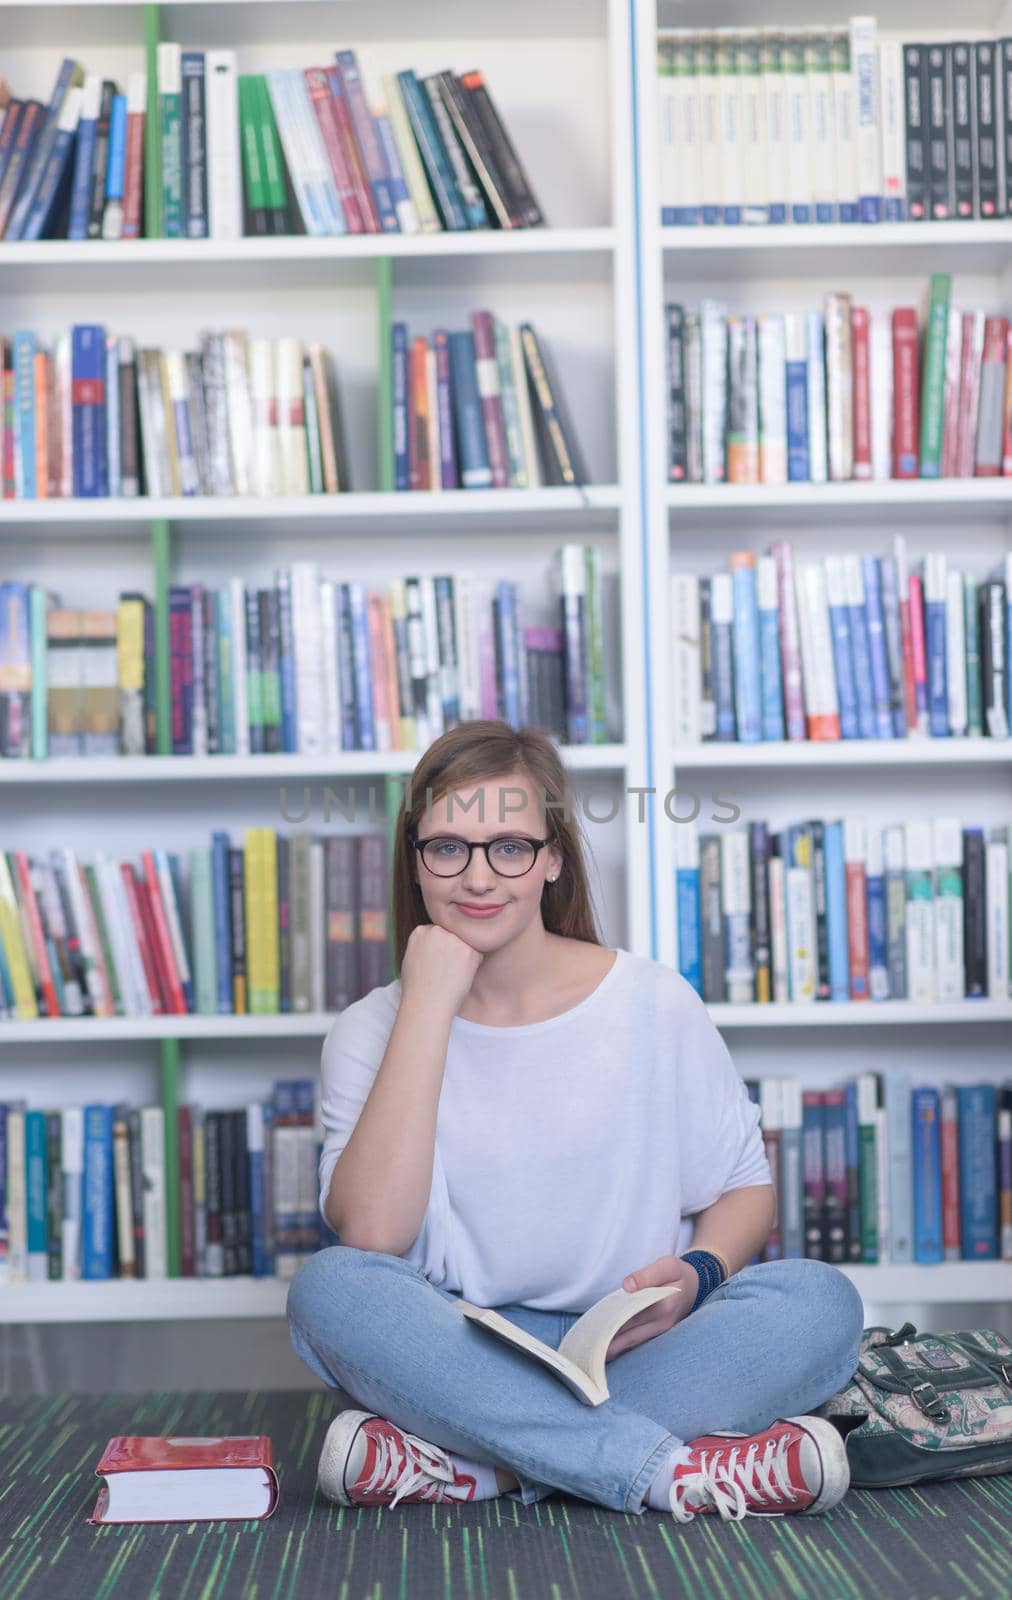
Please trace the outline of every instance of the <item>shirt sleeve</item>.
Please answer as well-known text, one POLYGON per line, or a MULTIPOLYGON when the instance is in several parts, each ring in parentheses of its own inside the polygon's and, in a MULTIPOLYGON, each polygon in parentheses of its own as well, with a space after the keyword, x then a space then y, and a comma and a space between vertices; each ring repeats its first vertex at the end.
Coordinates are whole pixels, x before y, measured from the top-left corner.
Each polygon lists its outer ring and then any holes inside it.
POLYGON ((376 1078, 393 1024, 393 1017, 386 1028, 364 1001, 354 1003, 336 1016, 330 1026, 322 1047, 320 1107, 324 1138, 319 1165, 319 1210, 325 1221, 324 1208, 334 1168, 352 1133, 376 1078))
POLYGON ((680 1031, 678 1055, 680 1124, 679 1135, 681 1186, 680 1215, 687 1218, 707 1208, 728 1191, 747 1186, 773 1183, 759 1126, 760 1107, 752 1101, 722 1037, 697 992, 683 978, 686 994, 683 1025, 680 1031))

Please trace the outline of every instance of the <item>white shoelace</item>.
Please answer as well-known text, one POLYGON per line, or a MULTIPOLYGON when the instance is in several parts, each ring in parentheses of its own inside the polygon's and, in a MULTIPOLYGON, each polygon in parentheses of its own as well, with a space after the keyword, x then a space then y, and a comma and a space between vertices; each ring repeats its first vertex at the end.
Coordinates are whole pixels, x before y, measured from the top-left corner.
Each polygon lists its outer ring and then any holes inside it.
POLYGON ((368 1492, 385 1492, 396 1488, 390 1507, 416 1490, 430 1487, 438 1493, 438 1484, 426 1483, 433 1479, 452 1485, 455 1479, 454 1470, 445 1453, 435 1448, 419 1437, 398 1429, 404 1442, 403 1453, 390 1433, 377 1430, 372 1436, 377 1451, 373 1473, 361 1487, 368 1492))
POLYGON ((790 1484, 786 1452, 793 1440, 785 1433, 766 1441, 759 1456, 760 1446, 754 1441, 745 1448, 743 1459, 739 1459, 740 1445, 733 1446, 729 1451, 700 1451, 701 1464, 698 1471, 675 1478, 669 1491, 670 1508, 677 1521, 688 1523, 697 1511, 712 1506, 723 1520, 742 1520, 746 1515, 764 1514, 751 1511, 746 1502, 747 1498, 755 1500, 764 1497, 776 1504, 796 1502, 797 1496, 790 1484))

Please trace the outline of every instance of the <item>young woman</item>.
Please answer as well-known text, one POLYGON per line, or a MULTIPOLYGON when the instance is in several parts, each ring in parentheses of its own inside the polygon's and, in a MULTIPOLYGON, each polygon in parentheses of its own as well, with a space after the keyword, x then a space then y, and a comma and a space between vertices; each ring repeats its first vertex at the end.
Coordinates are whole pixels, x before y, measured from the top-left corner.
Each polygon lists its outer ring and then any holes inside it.
POLYGON ((345 1505, 476 1499, 506 1492, 526 1505, 560 1490, 624 1512, 669 1511, 681 1522, 711 1510, 726 1518, 828 1510, 849 1484, 844 1440, 830 1421, 808 1414, 848 1381, 856 1365, 864 1308, 849 1279, 832 1265, 804 1258, 748 1265, 766 1240, 776 1209, 755 1108, 700 997, 672 968, 599 942, 568 774, 547 734, 482 720, 450 729, 421 756, 398 815, 392 869, 397 980, 357 1000, 334 1019, 322 1051, 321 1209, 342 1242, 303 1263, 290 1287, 287 1318, 295 1351, 323 1381, 355 1399, 330 1425, 318 1466, 321 1492, 345 1505), (610 1400, 588 1408, 550 1373, 461 1316, 457 1299, 493 1307, 555 1348, 581 1312, 612 1290, 665 1284, 679 1289, 621 1328, 608 1350, 610 1400))

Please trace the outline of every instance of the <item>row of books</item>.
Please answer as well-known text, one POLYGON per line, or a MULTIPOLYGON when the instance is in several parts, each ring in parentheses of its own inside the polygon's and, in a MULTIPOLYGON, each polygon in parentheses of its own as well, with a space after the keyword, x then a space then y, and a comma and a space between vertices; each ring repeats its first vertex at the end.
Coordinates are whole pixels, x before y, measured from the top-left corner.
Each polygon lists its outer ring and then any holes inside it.
POLYGON ((405 322, 392 324, 394 468, 396 490, 516 488, 583 484, 588 480, 574 431, 567 417, 558 378, 550 366, 544 345, 529 322, 509 328, 485 309, 471 314, 471 329, 458 331, 437 330, 428 338, 410 335, 405 322))
POLYGON ((916 42, 879 40, 876 17, 860 16, 839 25, 665 30, 658 42, 661 223, 674 225, 839 224, 1003 217, 1012 205, 1012 99, 1005 76, 1012 65, 1012 38, 916 42))
POLYGON ((148 85, 145 71, 129 73, 126 89, 68 57, 62 61, 48 104, 29 97, 11 99, 0 124, 0 238, 134 239, 146 235, 145 182, 157 182, 162 237, 236 239, 245 234, 423 233, 537 226, 545 221, 526 172, 480 71, 434 73, 420 79, 410 69, 382 76, 382 101, 368 93, 354 49, 337 50, 332 66, 273 68, 262 74, 240 74, 235 50, 186 50, 174 42, 157 45, 157 138, 147 129, 148 85))
MULTIPOLYGON (((676 904, 679 970, 706 1003, 862 1004, 901 999, 926 1004, 985 999, 1007 1002, 1012 995, 1010 956, 1010 905, 1009 826, 964 825, 958 818, 917 819, 885 824, 855 814, 841 819, 807 819, 775 829, 763 819, 736 826, 717 814, 718 830, 686 818, 676 829, 676 904)), ((738 817, 741 811, 728 800, 718 800, 738 817)))
POLYGON ((708 742, 821 741, 928 738, 1008 738, 1012 719, 1012 552, 997 576, 977 580, 942 553, 929 554, 909 570, 904 536, 896 535, 891 555, 838 554, 796 564, 789 540, 776 541, 763 556, 746 550, 731 553, 728 570, 704 576, 676 572, 671 578, 674 734, 675 745, 708 742))
POLYGON ((318 1162, 322 1144, 314 1111, 315 1083, 310 1079, 278 1080, 270 1098, 233 1109, 210 1109, 191 1102, 177 1106, 177 1174, 168 1173, 164 1107, 98 1103, 44 1110, 29 1108, 25 1100, 0 1104, 0 1284, 54 1280, 164 1279, 169 1275, 168 1230, 170 1206, 176 1205, 181 1277, 272 1276, 290 1278, 308 1255, 338 1239, 319 1213, 318 1162))
MULTIPOLYGON (((555 623, 537 626, 523 619, 528 603, 519 582, 470 574, 395 578, 387 588, 324 578, 313 560, 277 569, 273 586, 255 589, 236 577, 220 588, 198 584, 170 586, 168 625, 172 755, 336 754, 342 751, 423 750, 451 726, 480 719, 503 719, 515 727, 533 723, 564 743, 605 743, 619 734, 620 710, 605 668, 617 639, 617 583, 602 571, 599 545, 559 546, 538 592, 538 610, 551 603, 555 623)), ((123 593, 115 610, 67 610, 40 585, 0 581, 0 752, 7 759, 142 756, 157 753, 155 702, 157 674, 154 606, 143 594, 123 593)))
POLYGON ((108 333, 102 325, 78 324, 49 343, 30 329, 0 339, 3 498, 19 500, 153 496, 277 496, 334 493, 350 488, 333 357, 322 345, 291 338, 252 337, 240 330, 201 333, 198 350, 138 348, 133 338, 108 333))
POLYGON ((179 851, 142 850, 140 865, 99 851, 86 863, 68 846, 53 848, 44 858, 16 849, 0 854, 0 1016, 24 1021, 44 1017, 279 1014, 340 1010, 388 979, 388 876, 385 838, 379 833, 283 834, 268 827, 244 829, 242 845, 231 845, 228 831, 213 831, 210 846, 187 850, 185 881, 179 851))
POLYGON ((762 1134, 778 1203, 778 1214, 759 1259, 768 1260, 807 1256, 836 1263, 929 1264, 959 1260, 1012 1259, 1012 1081, 938 1086, 914 1085, 908 1071, 864 1072, 831 1090, 802 1089, 799 1078, 774 1076, 745 1080, 751 1098, 759 1105, 762 1134))
POLYGON ((770 483, 999 476, 1012 474, 1012 328, 1006 316, 952 306, 950 274, 932 275, 923 336, 919 333, 917 311, 910 306, 880 313, 855 304, 847 292, 826 293, 823 311, 730 315, 723 303, 705 299, 697 312, 675 303, 666 308, 668 476, 671 483, 770 483))

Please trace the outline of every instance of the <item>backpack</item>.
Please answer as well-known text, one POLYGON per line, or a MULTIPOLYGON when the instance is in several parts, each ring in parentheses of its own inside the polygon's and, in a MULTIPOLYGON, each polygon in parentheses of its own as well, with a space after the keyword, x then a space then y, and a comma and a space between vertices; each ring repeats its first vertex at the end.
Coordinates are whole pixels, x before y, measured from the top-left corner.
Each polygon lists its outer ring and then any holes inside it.
POLYGON ((1012 1472, 1012 1341, 992 1329, 920 1334, 908 1321, 895 1331, 879 1326, 863 1329, 857 1370, 847 1385, 814 1411, 832 1421, 844 1435, 853 1486, 871 1488, 900 1486, 929 1480, 1012 1472))

